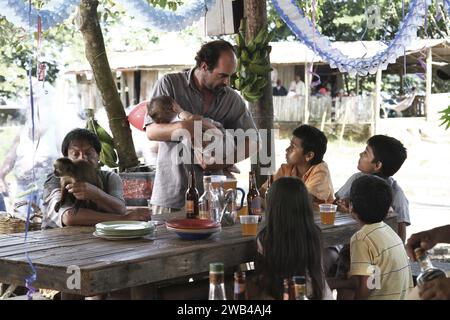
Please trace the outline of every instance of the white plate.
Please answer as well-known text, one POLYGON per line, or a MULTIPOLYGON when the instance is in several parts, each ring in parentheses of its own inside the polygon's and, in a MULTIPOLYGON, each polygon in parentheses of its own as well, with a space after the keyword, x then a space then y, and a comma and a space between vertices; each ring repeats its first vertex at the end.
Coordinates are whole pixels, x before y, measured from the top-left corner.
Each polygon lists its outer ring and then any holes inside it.
POLYGON ((154 226, 151 222, 137 221, 110 221, 108 222, 98 223, 95 225, 96 229, 105 232, 109 231, 114 232, 138 231, 145 230, 149 230, 154 228, 154 226))
POLYGON ((108 236, 100 234, 99 234, 96 232, 95 232, 92 234, 96 237, 108 240, 121 240, 134 239, 141 238, 148 235, 142 235, 124 236, 108 236))
POLYGON ((168 231, 170 231, 186 233, 195 234, 202 234, 215 233, 221 231, 221 226, 215 228, 201 229, 189 229, 175 228, 167 226, 166 227, 168 231))

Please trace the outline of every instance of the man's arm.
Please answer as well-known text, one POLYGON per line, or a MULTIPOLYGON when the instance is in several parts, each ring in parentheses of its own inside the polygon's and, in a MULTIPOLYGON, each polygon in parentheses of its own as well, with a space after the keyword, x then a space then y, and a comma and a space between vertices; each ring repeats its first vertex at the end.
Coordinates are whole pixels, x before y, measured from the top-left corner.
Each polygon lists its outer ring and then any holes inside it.
POLYGON ((427 250, 433 247, 438 243, 450 243, 450 225, 445 225, 411 235, 406 244, 406 249, 409 257, 414 261, 415 261, 414 249, 419 246, 427 250))
POLYGON ((112 213, 104 213, 98 212, 94 210, 84 208, 80 208, 74 215, 73 209, 66 210, 62 215, 61 220, 64 226, 92 226, 96 224, 101 222, 118 220, 149 221, 151 218, 150 212, 136 211, 131 212, 125 215, 121 215, 112 213))
POLYGON ((122 200, 115 197, 105 192, 99 188, 91 184, 84 182, 79 182, 72 184, 68 184, 66 187, 69 193, 71 193, 79 200, 88 200, 92 201, 97 205, 100 210, 107 212, 114 212, 120 214, 124 214, 126 210, 125 204, 122 200))
POLYGON ((201 165, 202 168, 206 171, 214 171, 221 170, 234 164, 244 160, 251 156, 252 155, 257 152, 255 144, 253 143, 246 136, 244 144, 244 152, 243 156, 242 153, 237 151, 239 150, 238 149, 235 145, 234 154, 234 162, 232 163, 219 164, 205 165, 201 165))

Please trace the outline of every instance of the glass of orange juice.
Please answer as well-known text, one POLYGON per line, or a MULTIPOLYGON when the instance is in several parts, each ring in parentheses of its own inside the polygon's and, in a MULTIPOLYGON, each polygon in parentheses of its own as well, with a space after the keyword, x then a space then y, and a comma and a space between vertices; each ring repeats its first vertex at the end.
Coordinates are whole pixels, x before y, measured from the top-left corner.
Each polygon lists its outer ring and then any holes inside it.
POLYGON ((337 207, 337 205, 333 204, 321 204, 320 203, 319 208, 321 219, 321 223, 325 225, 332 225, 334 224, 337 207))
POLYGON ((258 227, 259 217, 258 215, 242 215, 239 217, 240 219, 242 234, 244 236, 256 236, 258 227))

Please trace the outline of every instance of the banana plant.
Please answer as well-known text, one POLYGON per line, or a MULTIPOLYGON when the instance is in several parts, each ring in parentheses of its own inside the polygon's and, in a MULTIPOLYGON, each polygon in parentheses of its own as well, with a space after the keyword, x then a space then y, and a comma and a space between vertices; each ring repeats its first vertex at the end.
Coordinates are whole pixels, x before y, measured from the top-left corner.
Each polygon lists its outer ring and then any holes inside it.
POLYGON ((245 19, 242 18, 239 31, 236 35, 236 51, 238 60, 236 73, 232 76, 232 87, 240 91, 242 96, 249 102, 255 102, 259 100, 263 94, 263 90, 267 83, 266 74, 272 70, 268 62, 271 50, 271 46, 269 46, 272 36, 268 33, 267 29, 263 29, 257 34, 255 38, 247 42, 245 40, 245 32, 246 24, 245 19))

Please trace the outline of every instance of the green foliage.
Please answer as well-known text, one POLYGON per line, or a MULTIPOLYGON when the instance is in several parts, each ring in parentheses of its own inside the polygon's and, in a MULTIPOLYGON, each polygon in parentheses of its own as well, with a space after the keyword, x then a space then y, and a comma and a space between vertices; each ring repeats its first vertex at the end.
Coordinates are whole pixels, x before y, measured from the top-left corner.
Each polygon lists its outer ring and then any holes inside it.
POLYGON ((446 109, 439 112, 440 113, 442 113, 442 115, 440 119, 440 120, 444 121, 439 125, 441 126, 446 125, 445 130, 446 128, 446 130, 450 128, 450 104, 446 109))

